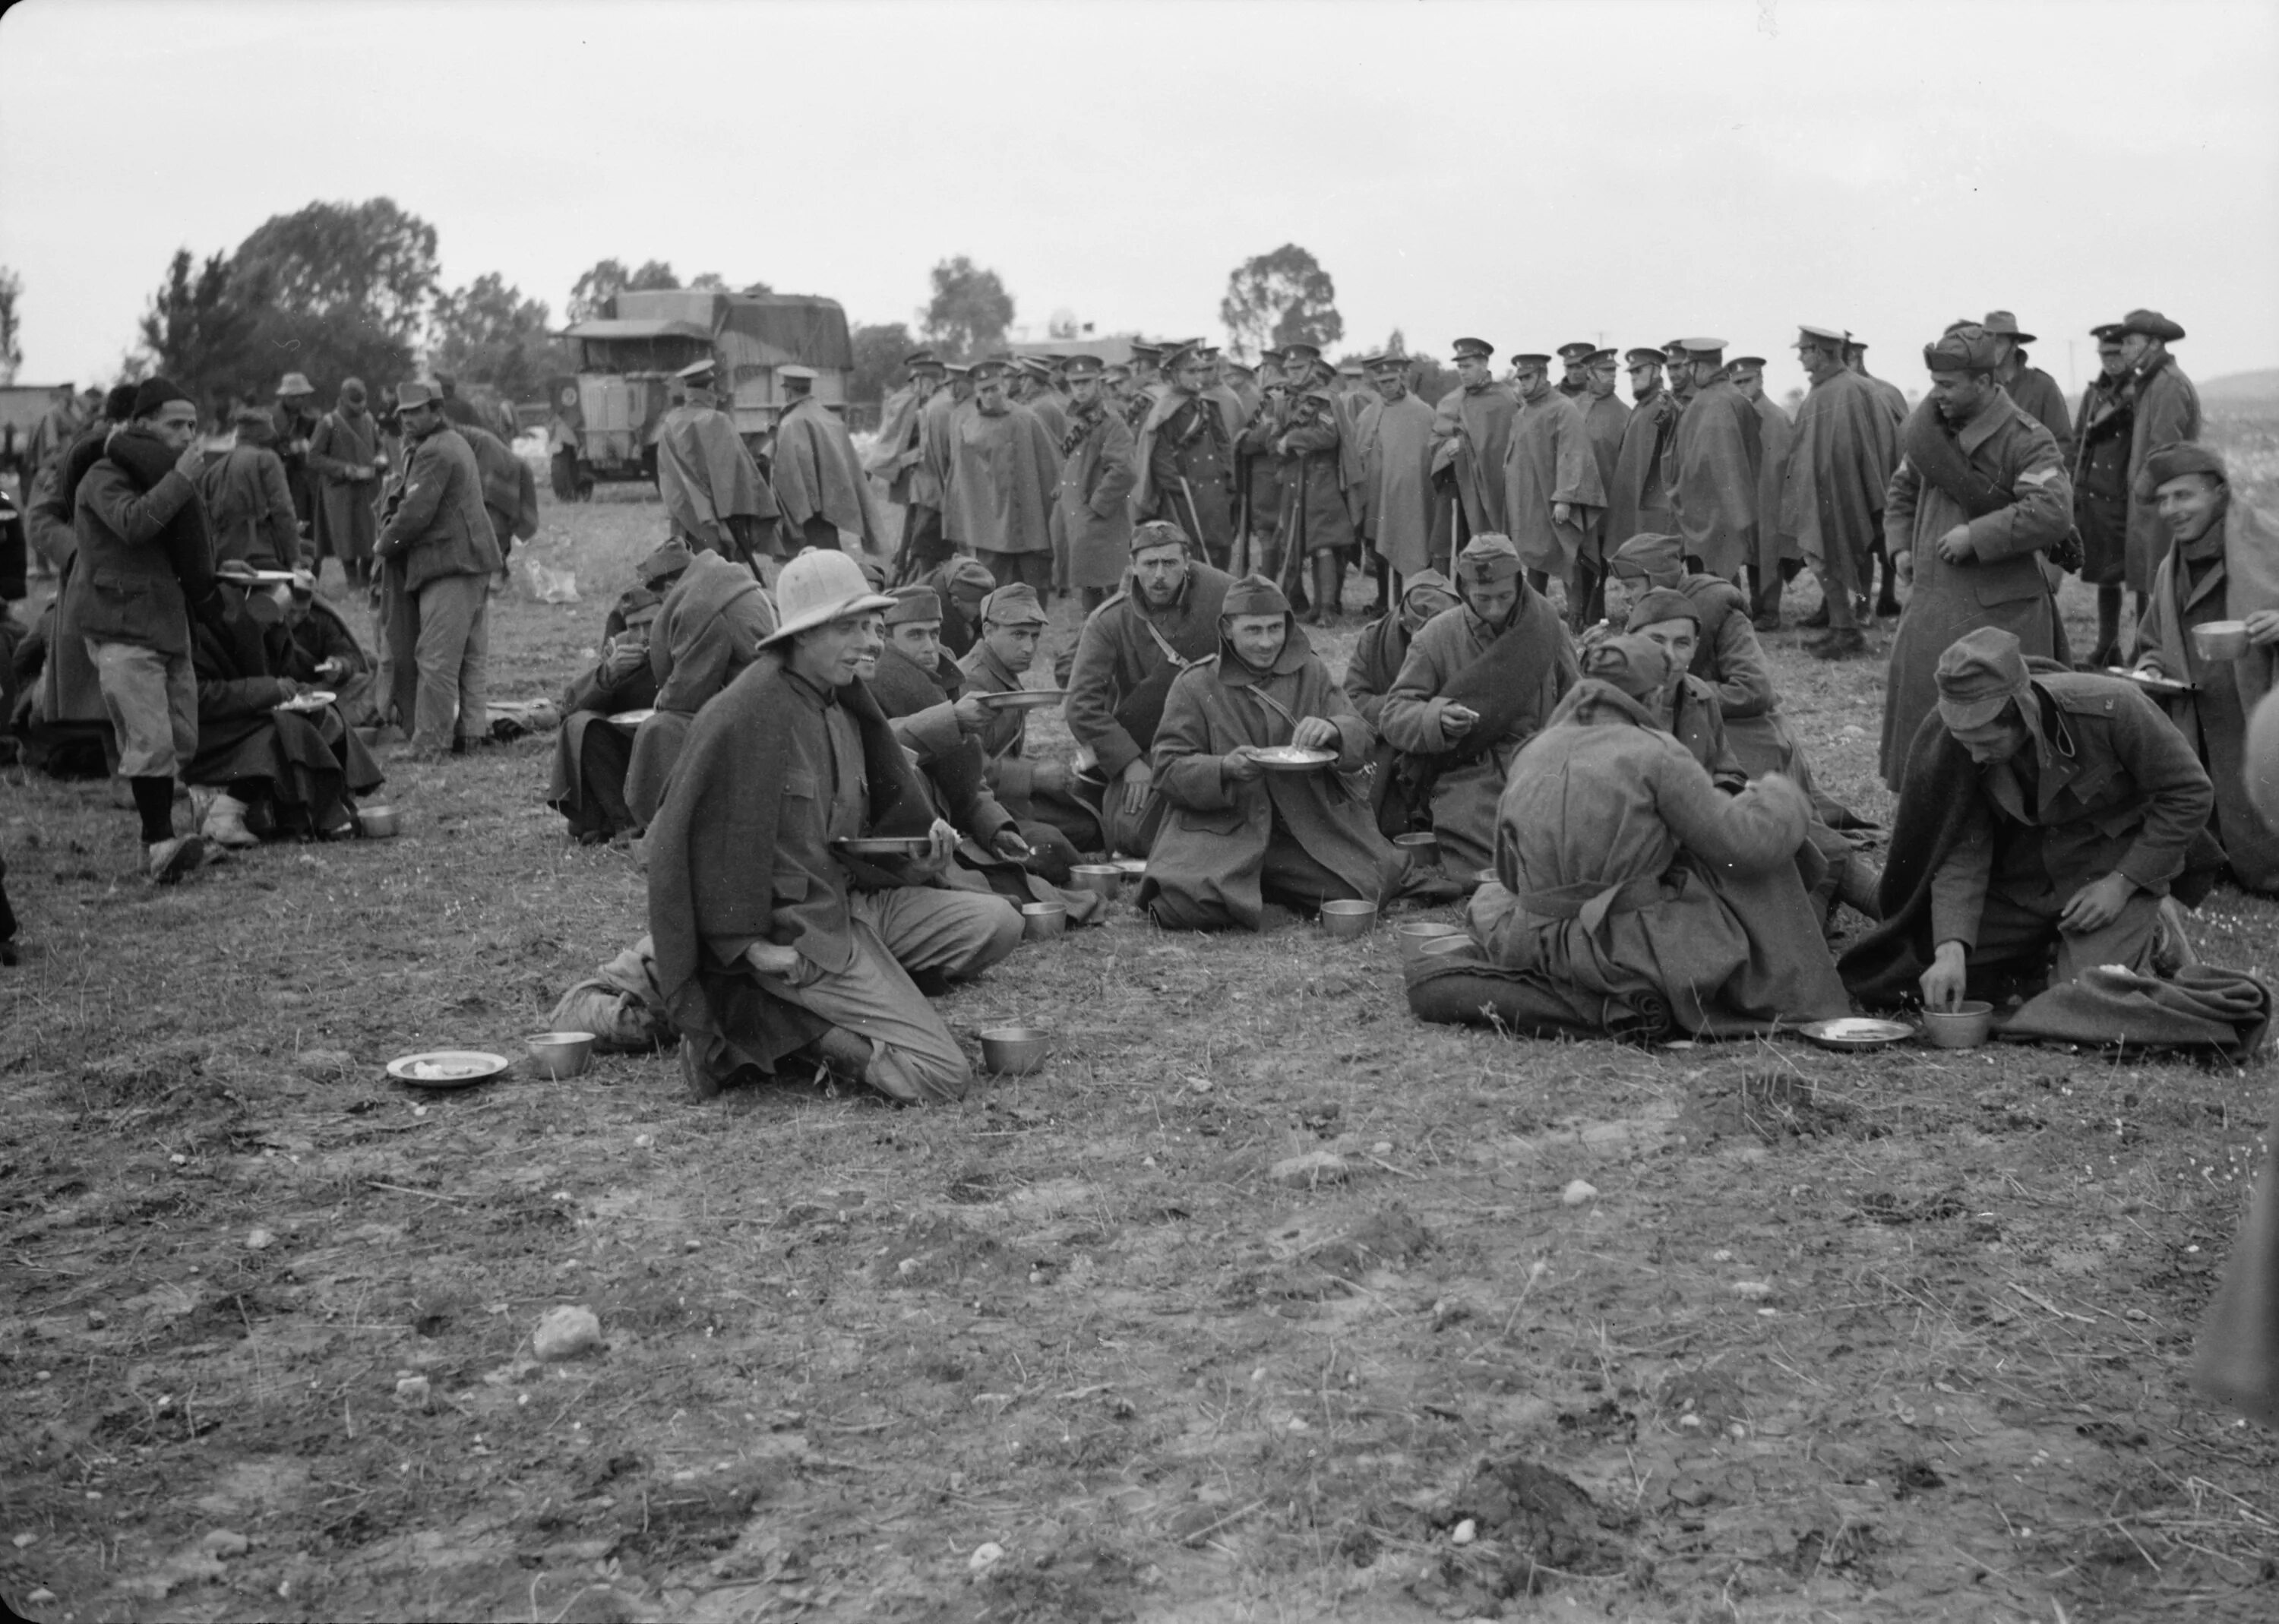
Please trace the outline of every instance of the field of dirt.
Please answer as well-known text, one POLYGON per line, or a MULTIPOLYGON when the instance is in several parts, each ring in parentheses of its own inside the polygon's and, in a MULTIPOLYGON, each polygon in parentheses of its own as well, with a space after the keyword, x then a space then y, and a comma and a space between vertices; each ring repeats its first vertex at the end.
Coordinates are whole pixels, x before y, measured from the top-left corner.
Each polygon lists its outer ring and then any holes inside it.
MULTIPOLYGON (((396 774, 401 839, 264 849, 165 892, 139 879, 134 820, 105 785, 5 773, 0 832, 29 954, 0 978, 0 1592, 37 1620, 2267 1620, 2279 1615, 2279 1445, 2195 1399, 2184 1381, 2194 1332, 2261 1157, 2271 1072, 2037 1048, 1836 1056, 1790 1040, 1654 1049, 1517 1041, 1413 1022, 1387 935, 1331 943, 1304 923, 1247 940, 1161 934, 1121 902, 1106 925, 1029 946, 941 1006, 959 1033, 1015 1020, 1055 1034, 1047 1069, 925 1110, 790 1084, 687 1104, 669 1056, 603 1058, 583 1076, 420 1095, 385 1078, 389 1057, 448 1044, 518 1054, 563 990, 643 930, 643 877, 630 849, 572 846, 542 804, 549 737, 396 774), (533 1356, 539 1319, 562 1305, 592 1309, 602 1345, 559 1363, 533 1356)), ((662 525, 655 502, 612 491, 588 507, 548 506, 539 553, 576 571, 583 602, 541 605, 520 587, 494 606, 495 693, 547 694, 592 654, 602 614, 662 525)), ((1881 669, 1811 662, 1791 631, 1769 640, 1787 706, 1826 786, 1872 817, 1890 813, 1871 770, 1881 669)), ((2279 908, 2221 890, 2197 923, 2205 957, 2264 968, 2279 908)))

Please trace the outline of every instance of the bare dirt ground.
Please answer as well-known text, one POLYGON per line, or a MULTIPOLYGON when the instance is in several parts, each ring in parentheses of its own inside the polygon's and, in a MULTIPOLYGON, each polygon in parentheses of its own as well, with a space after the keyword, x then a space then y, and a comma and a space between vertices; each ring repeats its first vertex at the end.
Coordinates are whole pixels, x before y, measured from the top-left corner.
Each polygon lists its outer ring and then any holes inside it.
MULTIPOLYGON (((1218 1620, 1560 1619, 1801 1620, 2267 1620, 2279 1614, 2279 1447, 2191 1398, 2183 1370, 2262 1145, 2269 1072, 2036 1049, 1835 1056, 1789 1041, 1662 1049, 1511 1041, 1412 1022, 1387 936, 1333 944, 1306 925, 1242 941, 1160 934, 1121 903, 1107 926, 1030 947, 943 1005, 959 1031, 1015 1019, 1057 1034, 1047 1069, 924 1111, 787 1085, 687 1105, 668 1057, 603 1058, 583 1077, 419 1096, 384 1078, 388 1057, 447 1043, 517 1053, 564 987, 642 930, 643 882, 628 851, 569 846, 542 794, 549 739, 398 778, 407 832, 393 843, 271 847, 165 892, 137 879, 134 821, 104 786, 7 775, 1 832, 33 956, 1 981, 0 1590, 37 1619, 1218 1620), (566 1364, 534 1360, 532 1330, 556 1305, 591 1306, 605 1346, 566 1364), (1292 1184, 1276 1164, 1318 1150, 1338 1161, 1292 1184)), ((601 614, 660 525, 654 504, 612 492, 590 507, 548 509, 542 552, 575 566, 587 601, 549 608, 518 590, 494 608, 498 693, 551 693, 595 642, 601 614)), ((1770 640, 1788 705, 1828 785, 1874 816, 1879 669, 1816 666, 1787 632, 1770 640)), ((2221 891, 2199 916, 2206 957, 2264 966, 2279 909, 2221 891)))

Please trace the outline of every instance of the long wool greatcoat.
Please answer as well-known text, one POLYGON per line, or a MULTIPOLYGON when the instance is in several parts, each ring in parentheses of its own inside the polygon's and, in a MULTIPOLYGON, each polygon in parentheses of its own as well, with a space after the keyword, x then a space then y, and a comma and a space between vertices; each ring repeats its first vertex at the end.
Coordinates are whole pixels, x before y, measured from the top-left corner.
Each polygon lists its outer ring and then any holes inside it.
POLYGON ((2133 482, 2152 450, 2174 441, 2197 441, 2202 426, 2201 407, 2195 387, 2170 356, 2163 355, 2148 369, 2140 372, 2137 379, 2129 471, 2132 486, 2127 532, 2127 584, 2133 592, 2150 591, 2152 575, 2168 548, 2169 538, 2153 502, 2137 498, 2133 482))
MULTIPOLYGON (((2025 655, 2050 657, 2053 649, 2054 610, 2037 555, 2063 540, 2070 526, 2071 490, 2051 434, 1998 390, 1980 411, 1951 437, 1975 471, 2010 495, 2010 503, 1973 520, 1955 496, 1922 477, 1912 457, 1902 456, 1887 493, 1884 523, 1887 549, 1913 553, 1914 589, 1892 644, 1886 682, 1880 765, 1887 785, 1896 793, 1904 780, 1907 755, 1922 719, 1937 704, 1935 672, 1939 655, 1958 638, 1982 626, 1999 626, 2018 635, 2025 655), (1975 555, 1957 565, 1938 555, 1938 539, 1967 520, 1975 555)), ((1908 432, 1945 432, 1927 399, 1908 432)))
POLYGON ((1336 404, 1316 402, 1310 413, 1285 430, 1278 439, 1287 452, 1279 529, 1285 545, 1301 545, 1307 555, 1350 549, 1355 543, 1354 525, 1346 487, 1345 438, 1336 404))
POLYGON ((873 502, 869 481, 843 423, 811 395, 789 407, 778 422, 770 479, 786 525, 795 532, 812 517, 820 516, 843 532, 858 536, 863 550, 875 552, 886 549, 882 525, 873 502))
POLYGON ((1022 404, 1009 403, 1001 413, 987 414, 971 405, 950 414, 948 425, 951 467, 944 513, 944 534, 948 540, 975 550, 1009 554, 1050 552, 1052 546, 1050 521, 1057 496, 1061 460, 1058 448, 1038 416, 1022 404))
POLYGON ((1562 578, 1571 571, 1594 525, 1595 513, 1607 506, 1597 463, 1581 409, 1555 389, 1547 387, 1535 401, 1520 402, 1502 469, 1508 531, 1526 565, 1562 578), (1574 509, 1564 525, 1554 522, 1554 504, 1564 502, 1574 509))
POLYGON ((1063 440, 1058 492, 1059 513, 1067 547, 1069 584, 1075 587, 1099 588, 1117 585, 1128 565, 1132 527, 1127 499, 1137 480, 1131 430, 1114 411, 1103 408, 1089 419, 1080 414, 1071 418, 1069 434, 1063 440))
POLYGON ((1670 499, 1686 555, 1700 559, 1705 571, 1730 578, 1756 556, 1757 486, 1762 456, 1761 426, 1753 404, 1722 376, 1697 392, 1678 419, 1670 457, 1670 499))
POLYGON ((1594 995, 1626 999, 1658 995, 1685 1030, 1723 1035, 1846 1014, 1850 1004, 1799 878, 1795 857, 1805 839, 1810 803, 1792 784, 1773 778, 1728 798, 1680 740, 1638 720, 1554 721, 1521 752, 1496 810, 1495 883, 1483 886, 1472 903, 1472 926, 1499 962, 1594 995))
POLYGON ((1778 511, 1778 530, 1797 540, 1798 548, 1831 589, 1861 594, 1872 586, 1870 555, 1882 530, 1884 507, 1892 472, 1900 457, 1897 425, 1867 379, 1846 369, 1812 385, 1799 410, 1787 451, 1778 511))
POLYGON ((1677 527, 1670 506, 1669 488, 1674 469, 1671 448, 1680 406, 1669 390, 1658 387, 1654 394, 1635 403, 1625 423, 1608 500, 1607 545, 1611 551, 1636 533, 1673 533, 1677 527))
POLYGON ((1180 594, 1161 611, 1146 609, 1144 596, 1131 583, 1093 611, 1081 630, 1068 682, 1063 714, 1069 731, 1106 778, 1114 778, 1146 752, 1116 713, 1166 662, 1149 627, 1188 660, 1201 659, 1216 645, 1216 626, 1232 577, 1192 557, 1180 594))
POLYGON ((1470 533, 1507 532, 1503 470, 1519 408, 1516 397, 1502 384, 1491 382, 1475 390, 1461 387, 1443 396, 1435 411, 1432 471, 1451 469, 1470 533))
POLYGON ((1134 456, 1137 482, 1131 500, 1136 517, 1161 519, 1177 524, 1211 555, 1224 558, 1232 542, 1236 522, 1233 484, 1236 473, 1234 441, 1240 424, 1230 421, 1230 412, 1239 412, 1239 400, 1228 392, 1224 399, 1193 395, 1176 387, 1165 389, 1148 409, 1138 433, 1134 456))
MULTIPOLYGON (((1492 846, 1496 804, 1513 759, 1580 676, 1576 654, 1554 617, 1548 624, 1559 642, 1536 693, 1521 697, 1522 706, 1504 736, 1473 760, 1439 774, 1431 793, 1432 824, 1441 847, 1443 867, 1454 875, 1475 871, 1487 863, 1492 846)), ((1397 750, 1436 755, 1462 742, 1445 732, 1440 723, 1449 701, 1440 696, 1455 678, 1488 652, 1497 636, 1467 605, 1460 604, 1434 616, 1412 639, 1401 668, 1379 709, 1379 732, 1397 750)))
POLYGON ((2201 540, 2215 542, 2215 559, 2196 576, 2175 544, 2158 568, 2137 644, 2162 673, 2194 685, 2195 692, 2161 701, 2185 739, 2192 744, 2215 787, 2214 831, 2239 884, 2258 892, 2279 892, 2279 835, 2266 826, 2248 800, 2245 721, 2279 678, 2279 645, 2253 646, 2237 661, 2203 663, 2191 645, 2190 628, 2210 621, 2243 619, 2257 610, 2279 609, 2279 533, 2239 496, 2231 497, 2218 533, 2201 540))
POLYGON ((1357 775, 1367 760, 1371 732, 1293 624, 1280 656, 1267 674, 1251 671, 1227 649, 1186 670, 1173 684, 1153 751, 1155 786, 1168 805, 1167 815, 1150 854, 1140 900, 1167 927, 1204 928, 1226 923, 1255 931, 1261 923, 1262 863, 1278 819, 1306 852, 1364 900, 1377 900, 1393 849, 1377 829, 1357 775), (1339 727, 1339 759, 1334 768, 1305 773, 1269 772, 1248 785, 1225 781, 1218 759, 1241 746, 1285 745, 1294 728, 1261 693, 1300 718, 1323 716, 1339 727))

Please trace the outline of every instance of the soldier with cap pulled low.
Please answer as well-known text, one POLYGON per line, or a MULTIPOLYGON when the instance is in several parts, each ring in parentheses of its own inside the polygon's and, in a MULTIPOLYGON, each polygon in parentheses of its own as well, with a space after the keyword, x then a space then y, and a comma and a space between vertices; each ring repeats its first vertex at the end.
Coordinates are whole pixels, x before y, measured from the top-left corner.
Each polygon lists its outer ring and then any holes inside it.
POLYGON ((1884 924, 1846 951, 1839 965, 1851 992, 1872 1008, 1920 1000, 1929 1009, 1952 1008, 1964 997, 1995 999, 2071 980, 2088 969, 2114 965, 2145 975, 2173 972, 2187 952, 2169 892, 2199 867, 2214 791, 2187 741, 2135 684, 2103 676, 2031 669, 2018 636, 2000 626, 1981 626, 1953 640, 1937 659, 1935 699, 1909 751, 1883 885, 1884 924))
POLYGON ((2098 632, 2085 669, 2103 670, 2121 662, 2122 609, 2128 568, 2128 536, 2130 511, 2129 483, 2135 395, 2133 379, 2124 353, 2120 324, 2106 324, 2091 330, 2098 347, 2099 372, 2085 389, 2077 423, 2072 475, 2075 501, 2074 523, 2082 542, 2081 580, 2097 590, 2098 632))
POLYGON ((1632 534, 1672 532, 1676 526, 1669 499, 1670 453, 1680 406, 1664 382, 1665 354, 1659 349, 1638 347, 1629 349, 1624 357, 1632 396, 1608 491, 1607 532, 1608 547, 1617 548, 1632 534))
POLYGON ((1065 372, 1070 393, 1067 425, 1061 440, 1058 495, 1060 528, 1066 550, 1065 583, 1078 593, 1086 615, 1098 606, 1122 578, 1129 559, 1132 529, 1128 497, 1137 480, 1132 435, 1103 394, 1104 366, 1096 356, 1070 356, 1065 372))
MULTIPOLYGON (((1865 655, 1868 647, 1861 625, 1874 583, 1874 555, 1881 547, 1883 513, 1891 474, 1899 461, 1899 425, 1864 379, 1844 364, 1845 334, 1836 328, 1804 326, 1795 345, 1809 386, 1792 430, 1776 525, 1784 537, 1792 537, 1822 585, 1825 635, 1813 647, 1818 656, 1835 661, 1865 655)), ((1753 608, 1758 630, 1778 630, 1780 578, 1763 580, 1753 608)))
POLYGON ((1736 390, 1749 402, 1758 416, 1761 448, 1755 504, 1758 518, 1756 548, 1749 563, 1752 603, 1765 597, 1769 584, 1773 601, 1777 602, 1780 585, 1797 572, 1801 563, 1800 548, 1794 535, 1783 530, 1780 524, 1781 497, 1793 425, 1786 411, 1766 394, 1763 385, 1764 356, 1743 356, 1728 362, 1728 375, 1736 390))
POLYGON ((1695 392, 1680 416, 1671 446, 1671 504, 1678 532, 1685 539, 1687 555, 1699 559, 1703 571, 1735 581, 1756 554, 1757 487, 1762 458, 1761 430, 1755 410, 1732 384, 1723 363, 1724 340, 1698 337, 1685 341, 1686 360, 1695 392))
POLYGON ((1577 629, 1589 622, 1579 619, 1602 575, 1603 562, 1586 554, 1586 543, 1607 502, 1580 407, 1549 384, 1547 355, 1524 354, 1513 357, 1512 387, 1520 402, 1502 468, 1508 532, 1531 571, 1530 584, 1539 591, 1553 578, 1562 582, 1577 629))
POLYGON ((2063 392, 2053 378, 2043 369, 2031 365, 2026 346, 2037 342, 2037 336, 2020 329, 2015 316, 2008 310, 1989 311, 1981 324, 1995 340, 1999 358, 1995 372, 1996 379, 2022 410, 2048 428, 2069 466, 2073 450, 2073 426, 2063 392))
POLYGON ((1555 386, 1558 393, 1582 407, 1589 395, 1591 359, 1599 349, 1594 342, 1577 341, 1562 344, 1554 352, 1562 365, 1562 375, 1555 386))
POLYGON ((1006 357, 992 356, 972 365, 974 395, 970 406, 953 413, 948 427, 952 465, 948 485, 945 532, 950 540, 974 552, 1001 586, 1019 579, 1041 591, 1050 589, 1053 569, 1052 515, 1058 499, 1061 451, 1037 415, 1010 398, 1007 387, 1011 367, 1006 357))
MULTIPOLYGON (((1074 793, 1074 770, 1061 759, 1026 754, 1026 712, 1015 707, 991 709, 980 734, 989 787, 1019 822, 1022 832, 1034 848, 1062 858, 1061 878, 1078 854, 1101 851, 1103 845, 1098 817, 1074 793)), ((1033 588, 1018 583, 990 592, 979 607, 979 637, 959 663, 967 693, 982 695, 1021 690, 1040 654, 1050 619, 1033 588)))
POLYGON ((1199 346, 1188 344, 1166 356, 1163 364, 1168 385, 1151 408, 1139 432, 1135 458, 1139 479, 1132 500, 1136 517, 1179 525, 1215 568, 1224 570, 1229 562, 1234 534, 1235 432, 1219 402, 1209 397, 1208 368, 1199 346))

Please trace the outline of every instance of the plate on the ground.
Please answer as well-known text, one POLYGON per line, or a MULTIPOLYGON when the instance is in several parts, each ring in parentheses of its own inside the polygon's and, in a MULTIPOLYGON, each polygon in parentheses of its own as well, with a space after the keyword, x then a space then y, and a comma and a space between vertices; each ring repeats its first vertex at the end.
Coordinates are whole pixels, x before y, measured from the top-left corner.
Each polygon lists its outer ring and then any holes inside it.
POLYGON ((1806 1038, 1824 1047, 1838 1049, 1865 1049, 1881 1047, 1913 1038, 1915 1029, 1906 1023, 1873 1017, 1843 1017, 1808 1023, 1798 1029, 1806 1038))
POLYGON ((466 1088, 505 1073, 510 1063, 502 1056, 484 1052, 444 1050, 410 1054, 390 1061, 385 1069, 391 1076, 417 1087, 441 1090, 466 1088))
POLYGON ((1325 749, 1285 745, 1256 749, 1253 753, 1253 758, 1270 771, 1309 771, 1334 762, 1338 759, 1337 753, 1325 749))
POLYGON ((607 720, 615 724, 630 727, 636 727, 655 714, 655 708, 643 708, 610 716, 607 720))
POLYGON ((2145 672, 2119 667, 2107 667, 2107 674, 2129 681, 2149 693, 2162 696, 2175 696, 2186 694, 2194 691, 2191 685, 2145 672))
POLYGON ((930 850, 931 841, 929 837, 870 837, 841 839, 832 842, 834 847, 846 854, 860 858, 896 858, 923 856, 930 850))
POLYGON ((337 696, 333 692, 310 691, 279 703, 272 709, 293 712, 311 712, 321 709, 335 702, 337 696))
POLYGON ((977 694, 982 705, 991 709, 1024 711, 1057 706, 1065 699, 1065 690, 1044 690, 1018 689, 977 694))
POLYGON ((1114 860, 1113 865, 1129 877, 1139 878, 1145 875, 1147 866, 1147 858, 1126 857, 1114 860))

